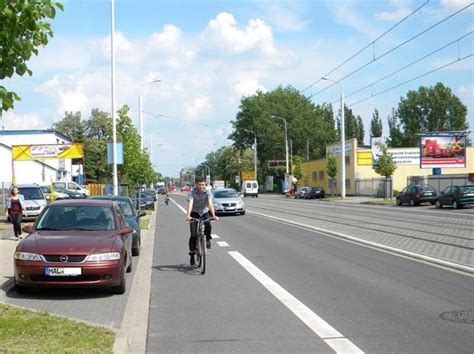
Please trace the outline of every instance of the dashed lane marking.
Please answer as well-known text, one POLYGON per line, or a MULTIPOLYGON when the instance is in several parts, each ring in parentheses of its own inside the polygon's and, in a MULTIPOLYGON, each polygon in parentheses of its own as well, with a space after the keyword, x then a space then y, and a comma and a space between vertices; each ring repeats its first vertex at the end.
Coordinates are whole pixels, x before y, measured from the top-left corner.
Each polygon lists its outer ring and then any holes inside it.
POLYGON ((296 298, 268 276, 240 253, 235 251, 230 251, 229 254, 245 269, 273 295, 281 302, 303 322, 328 345, 337 353, 365 353, 348 339, 296 298))
POLYGON ((214 239, 218 239, 221 237, 219 235, 215 234, 211 234, 211 237, 214 239))
POLYGON ((223 241, 218 241, 217 244, 221 247, 229 247, 229 244, 227 242, 223 241))

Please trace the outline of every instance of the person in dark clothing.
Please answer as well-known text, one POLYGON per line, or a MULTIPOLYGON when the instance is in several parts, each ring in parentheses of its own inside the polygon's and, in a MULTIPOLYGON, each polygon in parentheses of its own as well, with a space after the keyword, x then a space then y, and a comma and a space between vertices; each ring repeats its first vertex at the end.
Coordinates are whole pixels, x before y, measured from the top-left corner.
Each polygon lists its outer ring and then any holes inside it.
POLYGON ((21 227, 22 215, 25 210, 24 203, 24 199, 23 195, 19 194, 18 188, 14 187, 12 189, 10 198, 8 198, 6 208, 6 216, 10 218, 10 219, 13 224, 14 236, 14 240, 21 239, 21 227))
MULTIPOLYGON (((218 221, 212 201, 212 192, 206 189, 206 186, 204 178, 198 178, 196 182, 196 187, 189 192, 188 199, 188 209, 186 217, 186 221, 189 221, 193 218, 207 219, 212 215, 213 219, 218 221)), ((190 222, 190 229, 191 235, 189 241, 189 246, 190 264, 195 265, 195 252, 197 233, 197 224, 194 222, 190 222)), ((205 223, 205 231, 207 242, 207 248, 211 248, 211 223, 209 221, 205 223)))

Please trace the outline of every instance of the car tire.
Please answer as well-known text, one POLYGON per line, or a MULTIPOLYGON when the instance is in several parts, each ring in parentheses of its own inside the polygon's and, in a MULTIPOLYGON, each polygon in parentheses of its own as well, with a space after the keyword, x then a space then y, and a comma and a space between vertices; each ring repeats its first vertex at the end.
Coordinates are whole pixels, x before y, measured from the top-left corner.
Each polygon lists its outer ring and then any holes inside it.
POLYGON ((441 209, 442 207, 442 205, 438 199, 435 203, 435 207, 438 209, 441 209))
POLYGON ((119 295, 124 294, 126 291, 126 279, 125 272, 123 272, 120 284, 116 286, 112 286, 110 289, 111 293, 119 295))
POLYGON ((399 198, 396 198, 396 204, 397 206, 401 206, 402 204, 399 198))
POLYGON ((137 247, 132 248, 132 256, 139 256, 140 252, 140 245, 135 246, 137 247))
POLYGON ((411 206, 415 206, 416 204, 413 198, 410 198, 409 205, 411 206))
POLYGON ((239 214, 241 215, 245 215, 245 211, 244 211, 239 214))
POLYGON ((454 200, 452 205, 454 209, 459 209, 460 207, 460 206, 456 200, 454 200))
POLYGON ((28 287, 22 286, 17 284, 15 280, 14 282, 14 286, 15 290, 17 293, 18 294, 25 294, 29 289, 28 287))

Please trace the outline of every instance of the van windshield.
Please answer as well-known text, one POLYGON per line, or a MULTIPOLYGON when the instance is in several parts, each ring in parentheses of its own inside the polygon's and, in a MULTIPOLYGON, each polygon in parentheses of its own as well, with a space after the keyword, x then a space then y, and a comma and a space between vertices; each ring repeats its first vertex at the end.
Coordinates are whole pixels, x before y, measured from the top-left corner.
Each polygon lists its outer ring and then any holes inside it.
POLYGON ((20 194, 22 194, 24 196, 25 200, 39 200, 44 199, 44 197, 42 193, 40 188, 21 188, 20 190, 20 194))

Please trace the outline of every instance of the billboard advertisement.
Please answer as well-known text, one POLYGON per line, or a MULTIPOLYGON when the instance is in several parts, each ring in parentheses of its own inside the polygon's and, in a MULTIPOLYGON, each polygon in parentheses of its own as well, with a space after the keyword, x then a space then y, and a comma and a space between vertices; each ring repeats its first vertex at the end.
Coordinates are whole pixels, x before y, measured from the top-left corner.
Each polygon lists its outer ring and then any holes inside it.
POLYGON ((12 160, 17 161, 52 159, 65 159, 82 158, 84 157, 83 146, 82 144, 75 143, 73 144, 55 144, 33 145, 16 145, 12 146, 12 160))
POLYGON ((466 165, 466 135, 462 133, 441 133, 432 133, 421 136, 420 149, 420 168, 464 168, 466 165))

